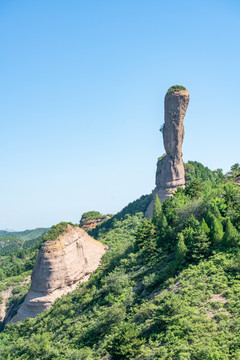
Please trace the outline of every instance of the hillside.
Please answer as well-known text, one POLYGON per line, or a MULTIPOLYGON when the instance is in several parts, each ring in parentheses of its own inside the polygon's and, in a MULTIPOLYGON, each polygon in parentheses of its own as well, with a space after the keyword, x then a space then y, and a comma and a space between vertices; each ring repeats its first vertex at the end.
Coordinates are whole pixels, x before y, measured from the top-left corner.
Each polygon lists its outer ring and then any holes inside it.
POLYGON ((18 232, 11 232, 4 230, 0 230, 0 237, 10 236, 18 238, 25 240, 30 240, 35 238, 41 236, 49 230, 49 228, 36 228, 36 229, 20 231, 18 232))
POLYGON ((25 249, 30 248, 40 243, 43 235, 50 230, 48 229, 50 228, 37 228, 37 229, 21 231, 22 232, 9 232, 4 230, 0 230, 0 255, 6 255, 7 253, 11 253, 21 249, 25 249))
POLYGON ((35 319, 29 319, 6 327, 0 338, 0 359, 138 359, 211 360, 240 359, 239 327, 240 323, 239 299, 240 279, 240 205, 239 186, 219 171, 214 173, 193 161, 190 165, 192 176, 185 189, 179 189, 173 197, 164 201, 162 206, 156 198, 152 220, 143 217, 150 198, 145 196, 129 205, 121 212, 89 232, 96 239, 109 246, 109 250, 105 254, 100 268, 93 274, 88 282, 80 285, 75 291, 57 300, 50 310, 42 313, 35 319))
POLYGON ((44 234, 49 229, 37 229, 33 230, 29 230, 22 232, 17 232, 11 233, 13 236, 4 236, 0 237, 0 262, 1 266, 0 271, 0 329, 2 329, 5 324, 16 312, 20 304, 22 303, 30 285, 30 276, 32 272, 42 240, 43 236, 39 236, 40 233, 44 234), (30 240, 25 240, 20 237, 24 236, 28 235, 30 240))

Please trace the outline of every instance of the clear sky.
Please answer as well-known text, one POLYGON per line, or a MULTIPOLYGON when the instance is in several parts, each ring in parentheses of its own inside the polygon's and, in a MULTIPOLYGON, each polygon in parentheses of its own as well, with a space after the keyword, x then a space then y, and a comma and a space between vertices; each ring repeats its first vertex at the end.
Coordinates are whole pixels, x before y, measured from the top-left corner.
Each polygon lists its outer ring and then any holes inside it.
POLYGON ((226 172, 232 164, 240 161, 240 2, 236 0, 180 0, 165 1, 161 0, 67 0, 0 0, 0 180, 0 228, 21 229, 50 226, 61 221, 78 222, 83 212, 93 210, 109 213, 114 213, 143 194, 150 193, 154 187, 157 158, 164 153, 162 138, 159 129, 163 121, 163 106, 164 96, 169 86, 177 84, 183 85, 190 91, 190 102, 185 121, 185 137, 183 147, 184 161, 197 160, 212 169, 221 168, 226 172))

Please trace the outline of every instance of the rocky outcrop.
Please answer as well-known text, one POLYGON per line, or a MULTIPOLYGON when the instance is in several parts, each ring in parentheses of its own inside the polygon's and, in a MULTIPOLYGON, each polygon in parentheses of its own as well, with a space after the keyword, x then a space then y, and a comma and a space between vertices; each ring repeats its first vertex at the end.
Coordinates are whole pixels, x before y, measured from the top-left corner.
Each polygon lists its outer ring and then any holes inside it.
POLYGON ((164 106, 165 115, 164 116, 164 124, 162 129, 164 145, 166 152, 158 161, 157 165, 156 180, 156 185, 152 195, 152 200, 148 207, 146 214, 147 217, 152 216, 153 208, 156 195, 158 195, 161 202, 163 202, 167 197, 172 196, 178 187, 185 187, 185 174, 182 156, 182 146, 184 135, 184 127, 183 122, 189 102, 189 92, 184 88, 179 86, 175 86, 169 89, 165 97, 164 106))
POLYGON ((90 211, 83 213, 81 218, 79 226, 85 230, 87 231, 95 228, 103 222, 111 218, 111 216, 107 215, 102 215, 100 212, 96 211, 90 211))
POLYGON ((86 231, 91 230, 95 228, 99 225, 104 221, 111 218, 109 217, 111 216, 106 216, 105 218, 95 219, 86 219, 88 220, 81 219, 80 223, 80 227, 86 231))
POLYGON ((31 287, 23 303, 20 307, 15 317, 13 317, 12 322, 23 320, 27 317, 34 318, 41 310, 48 310, 56 299, 69 292, 74 290, 77 286, 79 282, 83 282, 87 281, 91 274, 99 265, 102 257, 106 250, 104 245, 90 237, 84 230, 72 225, 68 224, 64 232, 58 236, 55 240, 49 240, 45 242, 40 251, 31 277, 31 287))

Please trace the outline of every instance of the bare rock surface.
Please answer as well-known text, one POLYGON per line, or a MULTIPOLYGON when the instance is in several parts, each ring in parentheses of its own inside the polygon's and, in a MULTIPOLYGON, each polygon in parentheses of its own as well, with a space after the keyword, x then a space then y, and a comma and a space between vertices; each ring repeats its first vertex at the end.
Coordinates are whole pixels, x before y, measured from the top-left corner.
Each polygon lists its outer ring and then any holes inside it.
POLYGON ((86 221, 82 221, 81 219, 80 223, 80 227, 86 231, 94 229, 104 221, 110 219, 110 216, 106 216, 105 218, 95 219, 87 219, 86 221))
POLYGON ((157 164, 156 181, 156 185, 152 195, 152 200, 148 207, 146 214, 147 217, 152 216, 154 203, 156 195, 158 195, 161 202, 162 202, 167 198, 173 195, 178 187, 185 187, 185 174, 182 156, 182 145, 184 137, 184 127, 183 122, 189 102, 189 92, 185 89, 177 89, 167 93, 165 97, 164 106, 164 124, 162 128, 164 145, 166 152, 166 154, 160 158, 157 164))
POLYGON ((45 310, 49 309, 56 299, 67 293, 76 289, 78 283, 87 281, 91 274, 99 265, 102 257, 106 250, 104 245, 91 237, 81 228, 70 225, 68 225, 65 231, 54 240, 45 242, 40 251, 31 277, 31 287, 23 303, 16 314, 11 321, 15 322, 23 320, 27 317, 36 317, 39 312, 45 310))

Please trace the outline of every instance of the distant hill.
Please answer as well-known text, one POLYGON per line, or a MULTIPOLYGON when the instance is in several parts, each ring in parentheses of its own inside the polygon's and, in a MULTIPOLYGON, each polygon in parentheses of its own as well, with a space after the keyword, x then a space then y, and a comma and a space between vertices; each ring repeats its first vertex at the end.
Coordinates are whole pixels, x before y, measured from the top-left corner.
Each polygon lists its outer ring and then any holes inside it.
POLYGON ((16 251, 22 249, 24 249, 32 247, 40 243, 43 234, 44 234, 50 229, 46 228, 37 228, 37 229, 21 231, 22 232, 9 232, 4 230, 0 230, 0 255, 5 254, 16 251))
POLYGON ((4 236, 10 237, 8 236, 14 237, 25 240, 30 240, 35 238, 41 236, 49 230, 49 228, 36 228, 36 229, 20 231, 18 232, 13 232, 4 230, 0 230, 0 237, 6 237, 4 236))

